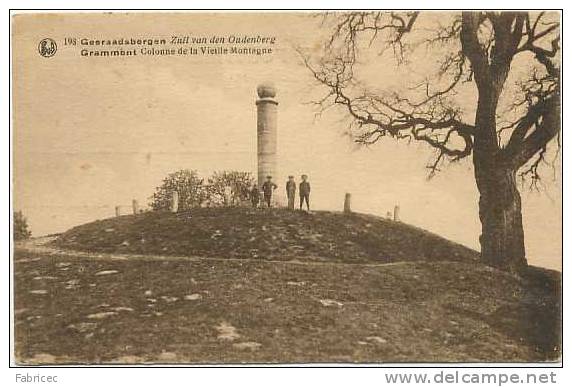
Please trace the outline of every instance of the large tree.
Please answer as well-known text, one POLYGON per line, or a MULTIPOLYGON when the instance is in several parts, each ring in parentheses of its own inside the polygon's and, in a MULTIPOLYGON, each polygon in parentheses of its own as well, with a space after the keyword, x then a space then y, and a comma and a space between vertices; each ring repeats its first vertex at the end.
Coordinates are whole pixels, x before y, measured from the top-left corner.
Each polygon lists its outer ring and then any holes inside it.
POLYGON ((539 169, 546 161, 549 144, 559 146, 560 120, 560 15, 556 13, 490 12, 453 13, 383 12, 348 12, 329 15, 322 21, 324 29, 329 29, 322 52, 301 52, 306 65, 320 85, 325 86, 328 94, 315 102, 322 111, 332 106, 340 106, 352 120, 351 130, 357 143, 371 144, 385 137, 423 142, 435 150, 436 156, 429 166, 433 175, 445 161, 454 162, 472 156, 476 184, 480 194, 479 211, 482 228, 480 239, 482 260, 487 264, 515 272, 526 265, 520 196, 517 183, 518 176, 527 176, 537 183, 540 178, 539 169), (405 74, 403 67, 411 71, 399 81, 405 87, 389 90, 374 81, 392 83, 378 73, 387 74, 388 55, 394 61, 396 77, 405 74))

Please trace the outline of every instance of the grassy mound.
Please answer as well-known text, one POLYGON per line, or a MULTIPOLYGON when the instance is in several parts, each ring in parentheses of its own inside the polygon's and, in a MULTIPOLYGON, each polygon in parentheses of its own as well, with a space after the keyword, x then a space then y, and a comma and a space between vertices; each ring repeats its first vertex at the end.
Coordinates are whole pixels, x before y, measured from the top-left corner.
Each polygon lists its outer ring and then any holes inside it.
POLYGON ((16 358, 19 364, 123 363, 401 362, 524 362, 557 360, 561 355, 561 274, 530 266, 517 277, 478 263, 476 252, 415 227, 367 215, 318 212, 311 214, 277 209, 269 210, 233 209, 199 209, 176 214, 155 212, 98 221, 71 229, 54 240, 60 249, 31 240, 16 246, 14 261, 15 296, 14 305, 16 358), (115 253, 139 254, 130 260, 115 253), (395 263, 387 266, 358 263, 395 263), (202 256, 208 259, 191 259, 184 256, 202 256))
POLYGON ((155 212, 111 218, 75 227, 61 235, 55 243, 60 247, 92 252, 232 258, 253 258, 275 260, 334 261, 351 263, 413 261, 472 261, 478 258, 477 252, 428 232, 399 222, 395 222, 370 215, 327 212, 309 213, 280 209, 214 208, 199 208, 179 213, 155 212))

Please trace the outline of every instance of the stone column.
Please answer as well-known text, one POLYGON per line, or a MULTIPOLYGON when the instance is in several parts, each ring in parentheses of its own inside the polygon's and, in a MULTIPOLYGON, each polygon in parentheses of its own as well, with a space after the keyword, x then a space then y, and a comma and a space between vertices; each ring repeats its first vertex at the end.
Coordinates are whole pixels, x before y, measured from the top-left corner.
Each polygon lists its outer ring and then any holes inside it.
POLYGON ((115 213, 116 217, 119 217, 121 215, 120 206, 115 206, 115 213))
POLYGON ((133 214, 137 214, 139 213, 139 209, 138 202, 135 198, 134 200, 133 198, 132 203, 133 214))
POLYGON ((179 202, 179 195, 177 191, 173 191, 172 193, 171 206, 171 212, 175 213, 178 212, 179 202))
POLYGON ((347 193, 345 194, 344 205, 344 213, 351 213, 351 193, 347 193))
POLYGON ((393 220, 397 222, 398 221, 400 221, 400 206, 398 205, 397 204, 394 208, 393 220))
POLYGON ((275 87, 269 83, 258 85, 257 90, 258 98, 256 102, 257 110, 257 152, 258 174, 258 184, 260 189, 265 181, 267 176, 272 176, 274 182, 278 182, 277 169, 277 107, 278 103, 275 99, 276 93, 275 87))

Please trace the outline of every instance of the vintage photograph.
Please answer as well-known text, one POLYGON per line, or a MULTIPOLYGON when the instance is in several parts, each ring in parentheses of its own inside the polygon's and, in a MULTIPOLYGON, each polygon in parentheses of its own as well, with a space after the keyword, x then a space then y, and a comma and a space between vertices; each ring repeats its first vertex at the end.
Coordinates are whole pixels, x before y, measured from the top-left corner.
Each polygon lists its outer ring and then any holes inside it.
POLYGON ((11 113, 13 254, 11 258, 13 359, 15 365, 211 365, 254 364, 561 363, 562 356, 561 11, 359 11, 327 12, 199 11, 145 12, 16 12, 11 15, 11 113))

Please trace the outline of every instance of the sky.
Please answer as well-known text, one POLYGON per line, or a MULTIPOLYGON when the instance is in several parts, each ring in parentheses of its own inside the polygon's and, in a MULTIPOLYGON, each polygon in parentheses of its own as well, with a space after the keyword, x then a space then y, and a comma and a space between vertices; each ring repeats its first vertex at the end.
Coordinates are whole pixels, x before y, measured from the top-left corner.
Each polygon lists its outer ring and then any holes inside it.
MULTIPOLYGON (((346 134, 349 122, 341 110, 331 109, 318 116, 313 102, 324 92, 314 81, 295 50, 298 46, 315 53, 324 34, 318 18, 303 14, 260 15, 254 14, 146 14, 17 16, 13 23, 13 190, 14 209, 23 211, 35 236, 64 231, 78 224, 114 216, 116 205, 122 205, 126 214, 133 198, 144 206, 165 175, 180 169, 195 169, 204 177, 217 170, 256 171, 256 86, 264 82, 273 82, 277 88, 278 114, 278 174, 276 181, 282 191, 287 175, 308 174, 312 187, 312 205, 314 209, 342 210, 345 192, 352 193, 352 207, 356 211, 383 215, 399 204, 402 220, 478 250, 480 227, 478 216, 478 197, 470 159, 449 166, 429 181, 426 167, 434 152, 422 144, 409 144, 386 139, 368 148, 357 147, 346 134), (63 46, 63 39, 67 37, 98 39, 129 37, 169 37, 175 35, 210 36, 275 36, 274 54, 266 56, 200 56, 108 58, 86 58, 79 55, 80 47, 63 46), (58 52, 51 59, 37 55, 37 43, 47 35, 58 42, 58 52)), ((523 211, 528 261, 533 264, 561 270, 561 193, 559 175, 546 177, 545 189, 539 192, 522 189, 523 211)), ((378 89, 405 82, 410 74, 385 63, 364 68, 364 75, 378 89)))

